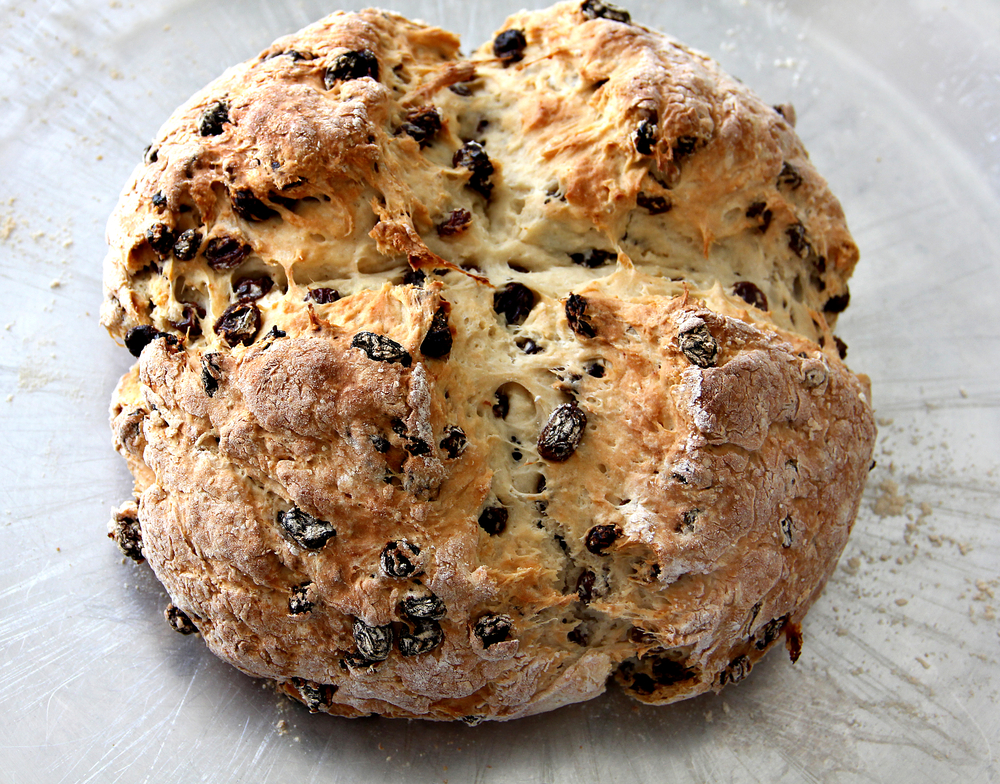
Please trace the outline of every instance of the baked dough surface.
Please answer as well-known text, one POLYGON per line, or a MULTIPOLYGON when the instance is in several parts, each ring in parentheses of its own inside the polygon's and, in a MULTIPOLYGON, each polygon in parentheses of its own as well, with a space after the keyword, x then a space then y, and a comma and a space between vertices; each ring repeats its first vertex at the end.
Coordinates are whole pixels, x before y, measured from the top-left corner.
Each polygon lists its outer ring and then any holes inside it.
POLYGON ((839 206, 796 138, 790 107, 770 108, 703 56, 593 0, 513 15, 495 39, 464 60, 454 35, 380 10, 333 14, 230 70, 180 108, 162 128, 126 188, 109 226, 102 323, 139 358, 116 388, 111 412, 115 443, 135 477, 136 498, 116 513, 111 532, 122 548, 145 557, 172 597, 171 624, 189 620, 216 654, 319 710, 335 714, 477 720, 517 718, 597 696, 612 675, 639 701, 664 704, 738 681, 781 637, 797 657, 801 620, 835 566, 854 521, 876 437, 867 379, 847 370, 832 332, 858 254, 839 206))

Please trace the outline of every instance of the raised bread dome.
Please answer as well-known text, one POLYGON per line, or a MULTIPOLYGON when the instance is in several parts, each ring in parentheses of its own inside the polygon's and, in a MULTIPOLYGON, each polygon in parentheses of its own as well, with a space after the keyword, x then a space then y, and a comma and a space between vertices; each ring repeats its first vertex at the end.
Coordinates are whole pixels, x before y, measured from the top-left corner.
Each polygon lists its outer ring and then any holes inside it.
POLYGON ((112 408, 115 442, 135 477, 137 499, 117 512, 111 531, 123 550, 147 560, 172 597, 169 620, 182 631, 198 630, 214 652, 251 675, 268 678, 316 711, 467 720, 516 718, 594 697, 612 674, 642 702, 668 703, 737 681, 781 637, 797 657, 800 622, 836 564, 855 518, 875 436, 867 380, 844 367, 832 322, 848 303, 847 279, 858 257, 839 205, 806 157, 788 108, 769 108, 706 57, 636 23, 614 6, 588 0, 512 16, 490 44, 463 60, 455 35, 380 10, 333 14, 224 74, 177 111, 159 132, 111 217, 102 322, 139 357, 116 389, 112 408))

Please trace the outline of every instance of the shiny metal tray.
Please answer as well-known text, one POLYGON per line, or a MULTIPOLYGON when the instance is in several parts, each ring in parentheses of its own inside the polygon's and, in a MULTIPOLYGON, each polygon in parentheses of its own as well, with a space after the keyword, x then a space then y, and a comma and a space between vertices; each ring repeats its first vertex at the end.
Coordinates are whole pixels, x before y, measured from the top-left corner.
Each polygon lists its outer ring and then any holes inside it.
MULTIPOLYGON (((104 534, 110 508, 131 493, 129 475, 110 445, 106 408, 113 385, 131 359, 97 326, 104 223, 142 150, 171 110, 223 70, 336 7, 313 0, 36 2, 5 0, 0 12, 0 555, 0 782, 579 782, 969 782, 1000 781, 1000 635, 1000 447, 1000 253, 1000 6, 991 1, 634 0, 632 15, 709 53, 771 102, 794 102, 805 144, 841 199, 863 255, 840 328, 853 369, 871 375, 880 427, 877 461, 856 528, 839 569, 805 624, 805 651, 796 666, 776 652, 735 688, 666 708, 637 706, 615 690, 595 701, 512 723, 471 727, 376 719, 346 720, 310 715, 212 657, 199 638, 175 635, 161 619, 166 597, 147 568, 124 563, 104 534)), ((522 1, 387 0, 394 10, 457 30, 471 51, 522 1)))

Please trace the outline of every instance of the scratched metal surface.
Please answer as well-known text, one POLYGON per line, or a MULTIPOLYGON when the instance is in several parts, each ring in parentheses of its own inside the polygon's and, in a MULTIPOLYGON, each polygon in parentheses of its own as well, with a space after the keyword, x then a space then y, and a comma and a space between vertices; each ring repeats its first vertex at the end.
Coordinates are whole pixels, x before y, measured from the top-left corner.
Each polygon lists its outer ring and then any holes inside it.
MULTIPOLYGON (((1000 240, 1000 8, 989 0, 906 0, 631 2, 632 15, 709 52, 771 102, 793 101, 806 145, 842 200, 864 255, 841 328, 853 369, 871 374, 881 428, 877 461, 852 541, 825 595, 806 621, 806 650, 796 667, 776 654, 733 689, 665 709, 639 708, 619 694, 519 722, 475 728, 370 719, 353 721, 311 716, 214 659, 198 639, 176 636, 161 619, 165 596, 146 568, 123 563, 104 534, 109 509, 131 492, 126 469, 110 448, 105 402, 129 359, 97 326, 104 222, 141 150, 173 108, 223 69, 336 7, 319 1, 51 2, 4 0, 0 4, 0 581, 0 782, 487 782, 1000 781, 996 756, 1000 743, 1000 627, 995 616, 1000 599, 1000 338, 1000 240)), ((455 29, 470 46, 484 39, 522 0, 384 0, 398 11, 455 29)))

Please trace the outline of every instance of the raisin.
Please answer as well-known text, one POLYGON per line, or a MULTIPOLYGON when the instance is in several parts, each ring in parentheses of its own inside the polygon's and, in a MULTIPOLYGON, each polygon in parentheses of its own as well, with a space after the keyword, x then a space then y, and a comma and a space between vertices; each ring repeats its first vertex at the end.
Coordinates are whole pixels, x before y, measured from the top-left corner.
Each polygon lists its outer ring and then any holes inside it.
POLYGON ((170 252, 174 245, 176 239, 176 235, 169 227, 162 223, 155 223, 146 230, 145 236, 151 248, 161 257, 166 257, 170 252))
POLYGON ((516 346, 525 353, 531 355, 541 353, 544 349, 536 343, 533 339, 527 338, 523 338, 515 341, 516 346))
POLYGON ((404 448, 410 455, 415 456, 425 455, 430 453, 431 449, 430 445, 426 442, 420 439, 413 437, 407 437, 405 440, 404 448))
POLYGON ((370 360, 389 363, 398 363, 405 367, 410 367, 412 360, 410 354, 398 343, 385 336, 363 331, 356 334, 352 340, 351 346, 362 350, 370 360))
POLYGON ((162 210, 167 204, 167 200, 162 192, 158 191, 151 197, 151 201, 154 207, 158 210, 162 210))
POLYGON ((200 248, 202 240, 202 234, 192 228, 181 232, 173 246, 174 256, 181 261, 187 261, 193 259, 197 254, 200 248))
POLYGON ((573 263, 582 266, 592 269, 600 267, 617 260, 617 253, 609 251, 597 249, 591 249, 582 253, 575 253, 569 254, 573 263))
POLYGON ((773 217, 773 213, 767 206, 766 202, 758 201, 751 204, 747 209, 745 214, 748 219, 754 219, 758 220, 758 229, 761 233, 765 233, 769 227, 773 217))
POLYGON ((218 390, 221 374, 221 370, 217 362, 219 355, 216 353, 208 353, 203 356, 201 361, 202 367, 201 380, 207 396, 212 398, 218 390))
POLYGON ((782 519, 780 523, 782 543, 782 546, 786 548, 791 547, 793 540, 793 521, 790 515, 782 519))
POLYGON ((677 139, 672 149, 672 158, 674 162, 679 162, 690 155, 696 150, 699 141, 697 137, 691 136, 684 136, 677 139))
POLYGON ((777 184, 787 186, 791 190, 795 190, 802 185, 803 180, 801 175, 796 168, 786 161, 783 165, 777 179, 777 184))
POLYGON ((495 394, 496 403, 492 406, 492 410, 495 417, 501 419, 506 419, 509 412, 509 396, 499 390, 495 394))
POLYGON ((371 668, 379 662, 370 660, 364 656, 358 653, 352 653, 348 652, 340 661, 340 665, 342 669, 349 670, 365 668, 371 668))
POLYGON ((218 101, 206 108, 201 115, 198 122, 198 129, 201 136, 212 136, 221 134, 223 131, 223 124, 230 122, 228 111, 228 105, 222 101, 218 101))
POLYGON ((621 23, 628 24, 632 21, 629 12, 617 6, 597 0, 585 0, 581 6, 581 10, 585 17, 591 19, 602 18, 621 23))
POLYGON ((647 211, 652 215, 659 215, 669 212, 673 206, 672 202, 668 198, 661 196, 653 196, 640 192, 637 196, 637 205, 647 211))
POLYGON ((205 256, 211 268, 218 271, 232 269, 238 266, 250 253, 250 247, 231 237, 223 236, 210 239, 206 247, 205 256))
POLYGON ((353 633, 358 652, 369 662, 381 661, 387 659, 389 655, 393 638, 391 625, 377 626, 369 625, 359 618, 354 620, 353 633))
POLYGON ((442 128, 442 122, 439 110, 433 106, 424 106, 412 109, 408 112, 402 125, 400 131, 412 137, 423 148, 429 145, 442 128))
POLYGON ((450 307, 447 303, 442 303, 435 312, 428 330, 420 346, 421 353, 432 358, 441 358, 447 356, 452 349, 453 339, 448 319, 450 307))
POLYGON ((277 215, 275 211, 258 199, 250 189, 243 189, 235 192, 231 195, 232 207, 237 216, 244 220, 251 222, 261 222, 277 215))
POLYGON ((691 363, 703 368, 715 366, 718 355, 718 345, 715 339, 711 334, 706 324, 701 323, 678 334, 678 345, 680 350, 691 363))
POLYGON ((848 350, 848 345, 840 337, 835 335, 833 338, 840 358, 842 360, 846 359, 848 350))
POLYGON ((440 626, 436 621, 428 620, 416 624, 413 633, 401 632, 398 641, 399 652, 404 656, 415 656, 429 652, 441 644, 445 638, 440 626))
POLYGON ((755 642, 755 647, 759 650, 764 650, 780 636, 788 619, 787 615, 772 620, 759 631, 759 636, 755 642))
POLYGON ((198 631, 197 628, 188 616, 180 609, 171 603, 169 604, 164 613, 165 618, 174 631, 185 635, 189 635, 198 631))
POLYGON ((390 442, 384 437, 378 434, 369 436, 370 442, 377 452, 384 454, 388 452, 391 447, 390 442))
POLYGON ((272 289, 274 284, 271 278, 267 276, 258 276, 260 277, 245 278, 239 281, 234 289, 234 293, 235 297, 238 302, 252 302, 263 298, 272 289))
POLYGON ((454 426, 447 426, 445 429, 445 435, 439 445, 440 448, 445 451, 449 459, 456 459, 464 452, 467 446, 467 438, 465 433, 460 427, 454 426))
POLYGON ((307 549, 314 550, 322 548, 330 539, 336 536, 336 532, 331 523, 327 521, 318 519, 297 507, 293 507, 292 509, 278 512, 277 521, 283 530, 298 544, 307 549))
POLYGON ((733 660, 720 675, 720 686, 724 686, 728 683, 738 683, 750 674, 752 667, 752 663, 746 655, 742 655, 733 660))
POLYGON ((175 329, 179 332, 183 334, 186 339, 198 338, 202 333, 201 323, 199 319, 205 316, 205 309, 195 303, 182 303, 182 317, 180 321, 172 323, 175 329))
POLYGON ((594 338, 597 333, 589 319, 585 314, 588 305, 587 301, 584 297, 574 294, 570 294, 566 302, 565 311, 569 325, 573 332, 582 337, 587 338, 594 338))
POLYGON ((531 289, 518 282, 510 282, 494 294, 493 303, 493 308, 496 313, 503 315, 508 325, 519 325, 523 323, 536 303, 538 298, 531 289))
POLYGON ((261 326, 261 318, 259 310, 254 303, 237 303, 229 306, 215 323, 214 330, 230 347, 234 347, 238 344, 248 346, 252 344, 261 326))
POLYGON ((327 287, 317 287, 309 290, 306 295, 305 300, 314 302, 318 304, 330 304, 340 300, 340 294, 336 289, 327 287))
POLYGON ((598 362, 595 362, 588 366, 586 370, 587 374, 595 378, 604 378, 606 370, 604 366, 598 362))
POLYGON ((807 238, 804 225, 800 223, 796 223, 789 226, 786 230, 786 234, 789 248, 802 259, 808 258, 812 251, 812 247, 807 238))
POLYGON ((160 331, 150 325, 142 325, 129 329, 125 338, 125 344, 130 353, 135 357, 139 357, 146 346, 154 340, 160 337, 168 338, 176 342, 176 338, 160 331))
POLYGON ((405 422, 398 418, 393 418, 390 423, 392 431, 399 436, 405 436, 407 432, 407 428, 405 422))
POLYGON ((697 519, 701 512, 701 509, 688 509, 682 515, 682 521, 677 530, 682 533, 691 533, 694 529, 697 519))
POLYGON ((408 269, 403 278, 403 285, 412 285, 418 287, 422 287, 427 275, 422 270, 416 269, 408 269))
POLYGON ((123 554, 137 563, 141 563, 145 560, 142 551, 142 538, 140 524, 136 518, 126 515, 116 514, 114 518, 113 530, 108 533, 108 537, 112 539, 123 554))
POLYGON ((322 709, 329 708, 332 704, 333 697, 338 689, 338 685, 330 684, 319 684, 300 678, 292 678, 292 683, 299 695, 301 700, 310 713, 317 713, 322 709))
POLYGON ((831 296, 824 305, 823 310, 826 313, 838 314, 843 312, 848 307, 850 300, 850 292, 846 290, 844 294, 831 296))
POLYGON ((379 64, 377 58, 371 51, 364 50, 346 52, 338 56, 331 67, 326 70, 324 77, 324 84, 327 90, 332 89, 337 81, 348 81, 365 77, 369 77, 376 81, 379 81, 379 64))
POLYGON ((491 196, 493 185, 490 179, 495 169, 482 144, 476 141, 468 141, 454 154, 452 164, 456 168, 462 167, 470 170, 471 174, 467 186, 479 193, 487 199, 491 196))
POLYGON ((585 604, 589 604, 593 599, 596 576, 594 572, 586 569, 579 577, 576 584, 576 592, 580 600, 585 604))
POLYGON ((622 529, 616 525, 597 525, 590 529, 586 535, 585 540, 585 545, 588 551, 596 555, 604 555, 607 549, 613 545, 623 534, 622 529))
POLYGON ((656 684, 650 676, 644 673, 638 673, 634 675, 630 688, 637 693, 645 695, 651 695, 656 688, 656 684))
POLYGON ((404 579, 416 573, 418 568, 414 561, 420 552, 420 548, 406 540, 389 541, 381 551, 380 560, 381 569, 386 576, 396 579, 404 579))
POLYGON ((488 614, 481 617, 475 622, 473 630, 474 634, 481 642, 485 649, 497 643, 503 642, 509 639, 512 631, 512 621, 510 617, 504 614, 488 614))
POLYGON ((509 514, 507 509, 502 505, 486 507, 481 513, 478 519, 479 526, 491 536, 500 535, 506 528, 509 514))
POLYGON ((581 442, 587 423, 587 415, 574 401, 559 406, 555 409, 539 435, 537 447, 540 457, 552 462, 564 462, 575 452, 581 442))
POLYGON ((528 44, 523 31, 518 29, 509 29, 498 34, 495 38, 493 44, 494 55, 500 59, 505 67, 522 60, 524 56, 524 50, 528 44))
POLYGON ((762 311, 768 311, 768 302, 765 294, 754 283, 747 281, 739 281, 734 284, 733 291, 735 295, 739 297, 752 306, 762 311))
POLYGON ((312 584, 307 582, 297 586, 292 589, 291 596, 288 603, 289 613, 294 615, 303 614, 311 611, 315 604, 307 598, 307 593, 308 587, 312 584))
POLYGON ((443 600, 432 593, 423 595, 409 595, 402 600, 402 611, 404 616, 411 619, 438 621, 445 617, 447 610, 443 600))
POLYGON ((582 623, 567 634, 567 638, 569 641, 581 646, 587 646, 590 641, 590 636, 588 632, 584 627, 582 623))
POLYGON ((472 217, 471 213, 464 209, 460 208, 450 212, 447 219, 436 227, 438 235, 442 237, 455 236, 463 233, 467 230, 471 223, 472 217))
POLYGON ((649 120, 642 120, 637 127, 633 135, 634 143, 636 151, 641 155, 648 156, 652 155, 657 141, 657 135, 658 129, 656 123, 649 120))
POLYGON ((670 685, 684 681, 694 677, 695 673, 680 663, 665 657, 657 657, 653 662, 651 669, 653 678, 656 683, 660 685, 670 685))

